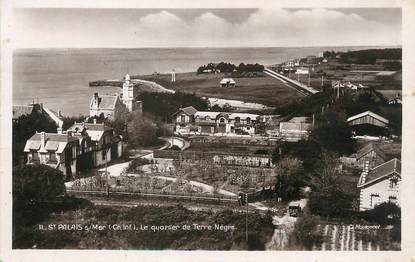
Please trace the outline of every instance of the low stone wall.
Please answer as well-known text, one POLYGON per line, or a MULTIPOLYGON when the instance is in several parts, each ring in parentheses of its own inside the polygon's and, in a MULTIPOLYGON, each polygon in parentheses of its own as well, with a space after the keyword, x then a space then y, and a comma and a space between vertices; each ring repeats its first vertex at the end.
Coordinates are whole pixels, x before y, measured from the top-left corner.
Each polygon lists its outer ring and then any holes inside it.
POLYGON ((222 145, 227 144, 234 145, 257 146, 272 146, 274 147, 280 143, 281 142, 277 139, 271 139, 267 137, 262 138, 260 137, 233 137, 201 136, 191 136, 193 137, 188 137, 192 144, 203 144, 207 145, 218 144, 222 145))
POLYGON ((189 160, 193 161, 208 160, 208 159, 212 161, 212 163, 223 165, 245 166, 254 167, 272 167, 272 156, 267 154, 238 153, 232 152, 226 153, 228 152, 204 151, 193 151, 189 150, 185 151, 165 150, 154 150, 154 158, 166 158, 180 160, 189 160))

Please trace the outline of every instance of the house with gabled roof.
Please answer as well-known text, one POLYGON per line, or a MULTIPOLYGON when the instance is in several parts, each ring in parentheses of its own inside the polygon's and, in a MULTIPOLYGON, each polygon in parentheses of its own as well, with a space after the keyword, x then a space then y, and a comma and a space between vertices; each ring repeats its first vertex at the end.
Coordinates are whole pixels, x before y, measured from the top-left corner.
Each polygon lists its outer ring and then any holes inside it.
POLYGON ((175 124, 175 132, 182 134, 188 134, 190 133, 204 135, 215 135, 238 134, 252 135, 255 134, 255 125, 259 116, 259 115, 247 113, 222 112, 204 111, 198 111, 193 107, 189 106, 181 109, 173 115, 173 117, 175 124))
POLYGON ((94 96, 91 98, 89 112, 90 110, 90 117, 97 117, 101 116, 102 113, 105 118, 112 120, 113 120, 119 117, 120 114, 125 108, 126 110, 125 106, 118 95, 99 95, 98 93, 94 93, 94 96))
POLYGON ((189 106, 187 107, 181 108, 176 112, 173 115, 174 120, 175 124, 175 130, 180 133, 189 133, 191 128, 191 125, 194 121, 194 116, 197 111, 193 106, 189 106))
POLYGON ((397 157, 373 168, 369 168, 369 162, 366 161, 364 170, 361 175, 357 186, 360 191, 360 199, 359 210, 362 211, 371 209, 380 204, 386 202, 392 202, 400 206, 399 190, 401 182, 401 161, 397 157))
POLYGON ((352 126, 366 124, 373 125, 381 127, 387 127, 389 124, 389 120, 377 114, 370 111, 366 111, 359 114, 352 116, 347 119, 347 123, 352 126))
POLYGON ((41 133, 36 132, 32 137, 27 140, 24 150, 27 164, 44 164, 62 171, 66 175, 75 175, 77 172, 77 160, 79 153, 79 138, 72 136, 71 132, 64 134, 51 133, 39 132, 41 133))
POLYGON ((388 132, 389 120, 377 114, 370 111, 366 111, 353 116, 352 116, 347 119, 347 123, 351 126, 351 128, 355 135, 359 136, 363 135, 368 136, 385 136, 388 132))
POLYGON ((68 130, 70 133, 71 131, 74 136, 78 136, 80 139, 81 156, 86 162, 90 162, 94 167, 102 165, 122 156, 123 147, 122 140, 122 136, 115 134, 113 128, 107 126, 103 123, 96 123, 95 118, 93 123, 82 122, 80 123, 75 122, 68 130), (88 142, 88 138, 92 142, 90 143, 88 142))
POLYGON ((356 155, 356 165, 363 169, 366 162, 367 160, 369 163, 369 168, 372 168, 381 164, 385 162, 388 160, 386 154, 377 145, 373 143, 369 143, 358 151, 356 155))

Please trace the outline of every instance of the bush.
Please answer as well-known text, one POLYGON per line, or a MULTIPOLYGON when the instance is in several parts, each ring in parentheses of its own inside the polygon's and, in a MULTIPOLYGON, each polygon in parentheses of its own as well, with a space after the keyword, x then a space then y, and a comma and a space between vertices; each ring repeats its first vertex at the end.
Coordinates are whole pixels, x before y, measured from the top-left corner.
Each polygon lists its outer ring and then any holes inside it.
POLYGON ((317 220, 314 218, 310 216, 303 216, 298 220, 293 231, 295 242, 301 245, 306 249, 311 251, 314 245, 318 246, 322 244, 323 242, 323 235, 319 232, 316 229, 317 224, 317 220))
POLYGON ((38 202, 51 200, 65 192, 64 180, 64 176, 62 172, 46 165, 20 165, 13 168, 13 199, 14 203, 29 204, 33 204, 38 202))
POLYGON ((391 225, 395 224, 399 222, 400 224, 401 213, 401 209, 395 204, 391 202, 386 202, 376 206, 374 209, 361 212, 361 217, 367 221, 370 222, 377 223, 384 226, 385 225, 391 225))
POLYGON ((137 158, 132 161, 131 162, 128 166, 126 171, 129 172, 135 172, 139 166, 141 166, 152 163, 150 161, 150 160, 143 158, 137 158))

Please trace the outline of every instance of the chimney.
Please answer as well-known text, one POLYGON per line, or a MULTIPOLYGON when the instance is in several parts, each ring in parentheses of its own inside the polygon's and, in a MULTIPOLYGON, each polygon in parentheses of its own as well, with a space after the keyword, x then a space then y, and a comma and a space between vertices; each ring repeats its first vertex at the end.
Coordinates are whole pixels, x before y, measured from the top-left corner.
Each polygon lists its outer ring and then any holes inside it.
POLYGON ((62 113, 60 109, 58 111, 58 117, 62 117, 62 113))
POLYGON ((97 124, 97 119, 95 117, 93 120, 93 124, 97 124))
POLYGON ((63 132, 61 127, 58 127, 57 129, 57 133, 60 134, 64 133, 63 132))
POLYGON ((41 147, 42 149, 45 145, 45 132, 42 131, 40 134, 41 138, 41 147))

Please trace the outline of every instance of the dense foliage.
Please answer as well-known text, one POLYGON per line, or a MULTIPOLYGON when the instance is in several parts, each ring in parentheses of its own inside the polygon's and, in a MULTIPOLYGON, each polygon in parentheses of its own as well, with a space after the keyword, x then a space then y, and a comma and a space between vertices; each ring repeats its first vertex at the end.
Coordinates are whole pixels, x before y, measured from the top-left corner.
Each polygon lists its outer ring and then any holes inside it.
POLYGON ((242 73, 248 73, 261 72, 264 70, 264 66, 260 64, 257 63, 253 64, 247 64, 241 63, 237 66, 231 63, 223 62, 221 62, 217 64, 213 63, 208 63, 207 65, 203 65, 201 66, 197 69, 197 73, 199 74, 207 72, 213 72, 230 73, 237 72, 241 74, 242 73))
POLYGON ((128 166, 126 171, 130 173, 137 171, 137 169, 141 166, 146 165, 151 163, 151 161, 145 158, 136 158, 130 162, 128 166))
POLYGON ((361 212, 361 217, 370 222, 379 224, 384 226, 385 225, 393 225, 401 222, 401 211, 400 207, 395 204, 391 202, 386 202, 378 205, 374 208, 373 209, 361 212))
POLYGON ((402 60, 402 48, 388 48, 386 49, 372 49, 352 51, 344 52, 326 51, 322 54, 326 58, 336 58, 336 56, 340 56, 340 61, 347 63, 368 64, 372 64, 376 63, 376 59, 381 59, 402 60))
POLYGON ((173 113, 178 111, 181 108, 189 106, 193 106, 198 110, 207 110, 209 106, 208 100, 199 97, 194 94, 185 93, 181 92, 175 92, 174 94, 168 93, 156 93, 144 92, 139 95, 138 99, 143 102, 143 112, 147 112, 152 114, 166 121, 171 120, 173 113))
POLYGON ((52 132, 56 133, 57 129, 55 122, 47 116, 47 115, 37 111, 35 111, 29 115, 23 115, 13 122, 12 146, 13 156, 13 163, 14 165, 18 164, 23 155, 23 152, 26 141, 36 133, 36 131, 41 132, 41 131, 48 132, 52 132))
POLYGON ((318 215, 325 217, 344 217, 349 215, 352 210, 352 206, 353 196, 343 187, 337 167, 338 167, 338 158, 330 152, 323 152, 320 157, 320 161, 318 162, 318 166, 311 180, 311 185, 312 191, 309 202, 309 206, 312 213, 318 215))
MULTIPOLYGON (((14 167, 12 176, 13 184, 13 190, 12 194, 13 198, 13 248, 23 248, 22 244, 33 237, 32 232, 34 228, 38 232, 37 224, 43 221, 49 217, 51 213, 77 209, 83 206, 89 205, 89 201, 69 197, 61 196, 65 192, 63 172, 45 165, 20 165, 14 167)), ((30 248, 33 246, 24 246, 30 248)))
POLYGON ((284 201, 297 200, 302 197, 301 192, 301 187, 305 186, 305 176, 301 161, 295 158, 284 158, 277 163, 274 168, 276 175, 275 185, 276 195, 284 201))
MULTIPOLYGON (((75 122, 79 123, 85 121, 86 117, 84 115, 81 115, 77 116, 67 116, 62 118, 63 121, 62 130, 66 130, 72 126, 75 122)), ((92 123, 92 120, 91 121, 92 123)))
POLYGON ((352 130, 350 126, 346 123, 346 115, 342 112, 329 111, 319 116, 316 122, 315 128, 313 129, 311 134, 311 138, 318 142, 321 147, 327 150, 341 154, 348 155, 355 151, 354 150, 355 140, 351 139, 352 134, 352 130))
POLYGON ((62 172, 46 165, 21 165, 13 167, 13 198, 14 202, 27 204, 52 199, 59 195, 63 194, 65 190, 64 183, 64 177, 62 172))
POLYGON ((364 50, 350 51, 341 54, 341 61, 345 62, 346 63, 369 64, 374 64, 376 63, 376 59, 387 59, 398 60, 402 59, 402 49, 400 48, 395 48, 393 49, 372 49, 364 50))
POLYGON ((294 239, 296 244, 303 247, 307 250, 312 250, 313 246, 320 246, 323 242, 323 235, 319 232, 316 229, 318 222, 315 218, 306 215, 298 219, 293 232, 294 239))

